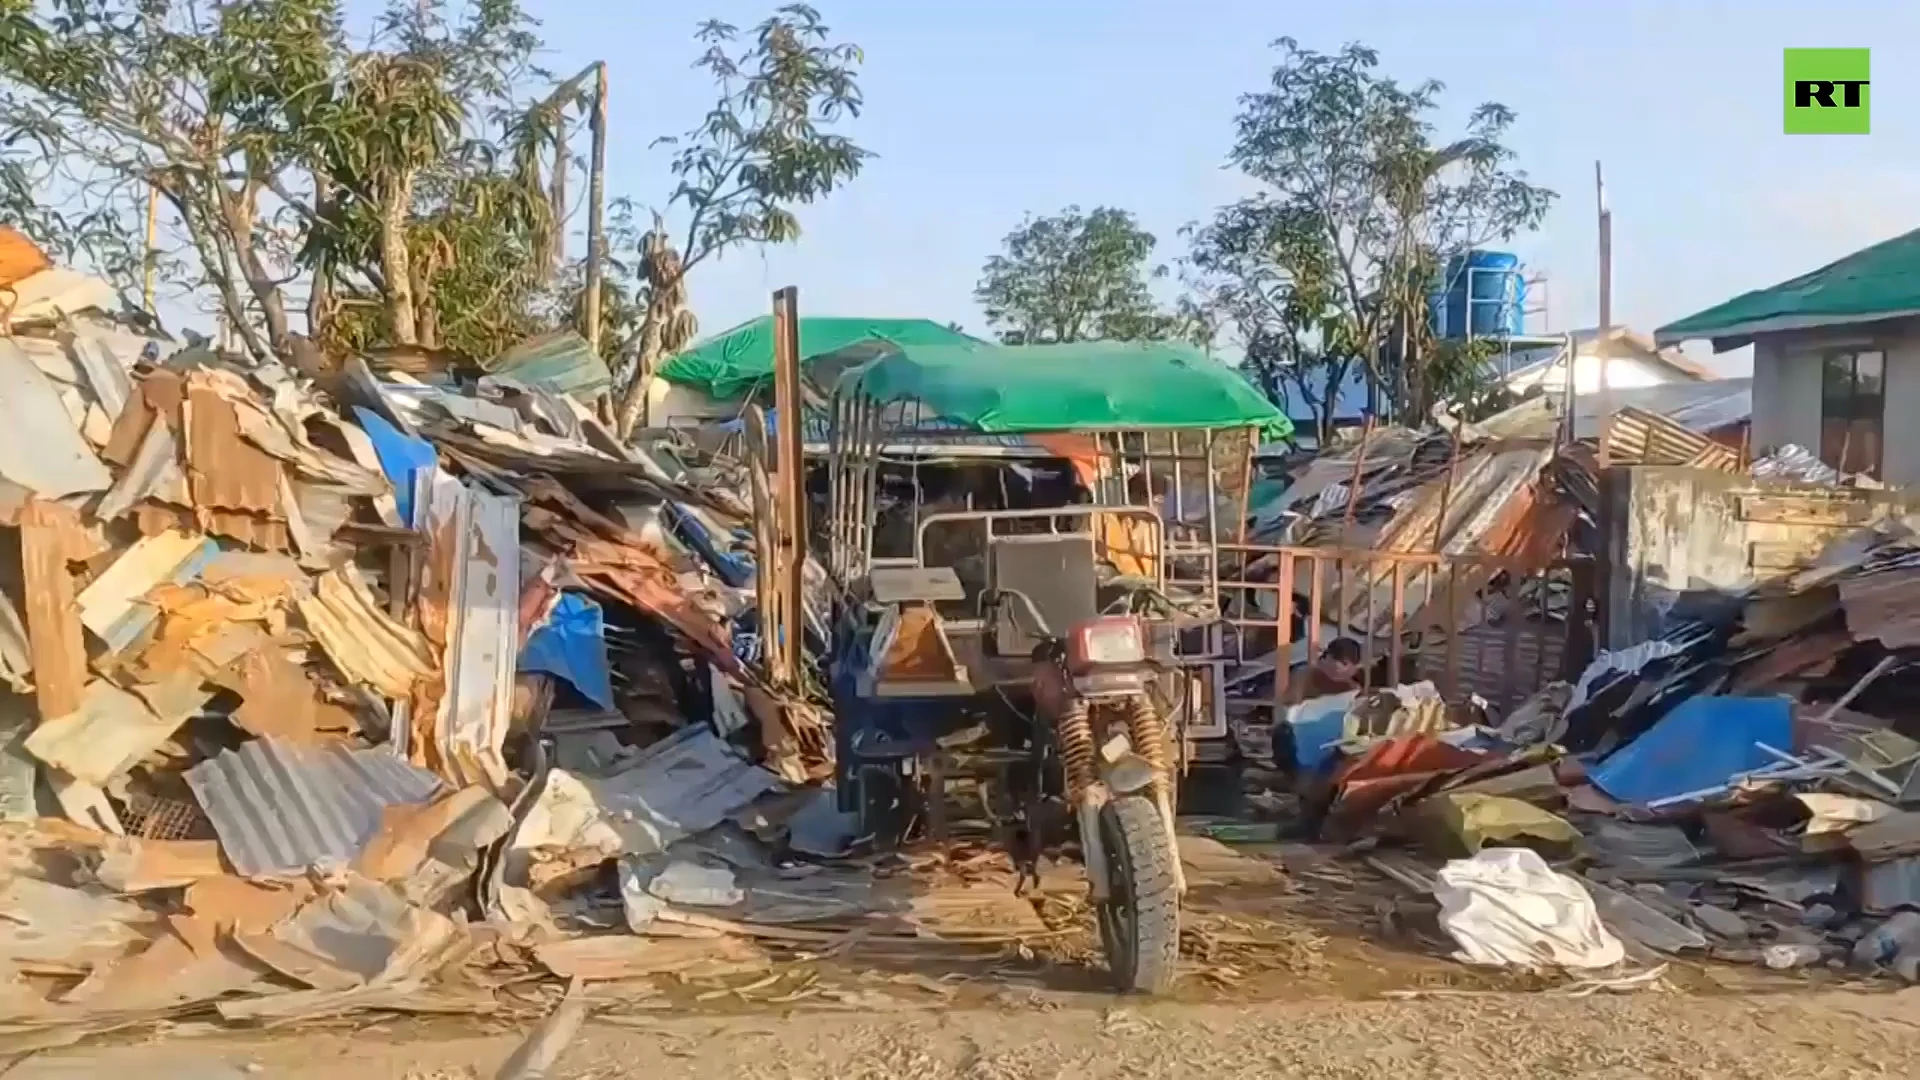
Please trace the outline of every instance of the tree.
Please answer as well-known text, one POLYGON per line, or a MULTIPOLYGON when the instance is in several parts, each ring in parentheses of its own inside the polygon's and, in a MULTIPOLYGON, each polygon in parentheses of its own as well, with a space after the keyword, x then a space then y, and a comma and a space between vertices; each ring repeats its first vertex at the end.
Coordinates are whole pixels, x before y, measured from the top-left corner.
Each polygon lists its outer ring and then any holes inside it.
POLYGON ((1311 215, 1261 200, 1247 200, 1221 208, 1210 222, 1185 229, 1191 245, 1186 265, 1194 304, 1206 312, 1241 352, 1243 371, 1274 403, 1293 399, 1308 407, 1322 443, 1332 438, 1338 396, 1358 362, 1358 353, 1341 320, 1333 317, 1334 263, 1319 222, 1311 215))
POLYGON ((707 49, 695 66, 708 72, 720 88, 720 98, 698 126, 681 137, 659 140, 676 149, 671 169, 678 182, 667 203, 686 214, 674 244, 662 218, 619 260, 625 275, 618 287, 639 300, 633 309, 640 323, 621 332, 636 348, 617 420, 623 438, 644 422, 647 383, 663 357, 685 344, 693 326, 686 310, 685 277, 699 264, 742 245, 793 242, 801 233, 794 207, 816 202, 855 177, 872 154, 832 129, 843 120, 857 117, 863 103, 855 71, 864 58, 858 45, 835 41, 817 11, 801 3, 779 8, 743 42, 738 28, 715 20, 702 24, 696 37, 707 49))
POLYGON ((990 325, 1007 344, 1047 344, 1099 339, 1122 340, 1161 339, 1180 336, 1190 328, 1184 320, 1161 311, 1152 294, 1149 280, 1166 276, 1165 266, 1149 265, 1157 242, 1128 211, 1102 206, 1084 213, 1075 205, 1054 216, 1027 218, 1003 240, 1003 252, 988 259, 974 294, 990 325))
POLYGON ((524 254, 547 246, 558 224, 545 196, 536 141, 511 100, 537 42, 516 0, 473 0, 458 20, 447 19, 444 0, 401 0, 385 11, 364 48, 350 42, 340 0, 52 0, 35 14, 20 6, 0 49, 0 144, 32 149, 11 159, 12 183, 0 184, 0 217, 17 220, 35 212, 51 248, 127 287, 126 239, 143 235, 148 194, 156 191, 169 212, 160 252, 187 293, 210 290, 224 319, 254 356, 290 358, 293 330, 285 287, 299 280, 308 285, 307 335, 351 348, 373 341, 493 350, 532 327, 538 283, 524 254))
MULTIPOLYGON (((1424 414, 1440 387, 1433 367, 1441 353, 1428 323, 1427 298, 1449 257, 1532 230, 1544 218, 1555 193, 1530 183, 1503 141, 1516 116, 1505 106, 1490 102, 1474 110, 1460 139, 1440 144, 1433 119, 1444 87, 1431 79, 1408 87, 1378 72, 1378 54, 1358 44, 1324 55, 1284 37, 1275 44, 1281 55, 1266 88, 1243 97, 1230 161, 1265 190, 1222 210, 1200 235, 1202 270, 1250 321, 1231 320, 1243 342, 1259 346, 1250 362, 1295 372, 1358 364, 1371 387, 1404 413, 1424 414)), ((1457 370, 1447 384, 1458 389, 1457 370)))

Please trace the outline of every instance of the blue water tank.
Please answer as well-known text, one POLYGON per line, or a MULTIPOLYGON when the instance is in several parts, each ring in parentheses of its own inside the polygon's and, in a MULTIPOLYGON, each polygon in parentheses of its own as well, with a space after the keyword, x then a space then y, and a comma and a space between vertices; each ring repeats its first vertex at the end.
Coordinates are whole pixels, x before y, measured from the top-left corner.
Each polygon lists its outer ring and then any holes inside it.
POLYGON ((1444 338, 1519 336, 1524 333, 1526 286, 1517 255, 1505 252, 1473 250, 1448 259, 1437 299, 1440 303, 1434 320, 1436 332, 1444 338))

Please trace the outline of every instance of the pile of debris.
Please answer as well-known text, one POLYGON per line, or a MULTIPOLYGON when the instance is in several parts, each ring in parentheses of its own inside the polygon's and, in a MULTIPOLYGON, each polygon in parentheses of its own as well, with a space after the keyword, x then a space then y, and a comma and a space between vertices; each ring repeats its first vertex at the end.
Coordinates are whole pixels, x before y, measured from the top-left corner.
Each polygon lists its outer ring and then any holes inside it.
POLYGON ((1434 896, 1464 959, 1521 966, 1564 954, 1589 958, 1570 966, 1599 967, 1620 960, 1594 933, 1616 936, 1628 954, 1650 959, 1698 954, 1786 969, 1816 966, 1886 970, 1920 982, 1920 715, 1911 706, 1920 672, 1920 535, 1892 522, 1841 537, 1807 569, 1724 603, 1725 617, 1685 622, 1662 638, 1597 658, 1576 683, 1552 684, 1509 715, 1497 719, 1437 705, 1430 685, 1306 702, 1287 713, 1299 746, 1320 748, 1301 764, 1314 778, 1304 799, 1318 831, 1330 839, 1404 842, 1427 861, 1385 848, 1371 857, 1382 872, 1434 896), (1522 927, 1492 914, 1529 896, 1571 922, 1522 927), (1574 931, 1583 903, 1600 930, 1574 931), (1530 848, 1531 863, 1504 849, 1530 848))
POLYGON ((802 860, 843 854, 850 836, 829 795, 808 785, 831 772, 831 745, 818 710, 771 686, 741 654, 734 628, 752 620, 755 557, 746 467, 668 440, 638 450, 615 441, 581 399, 605 384, 605 367, 575 334, 548 336, 494 360, 478 378, 376 376, 366 361, 261 364, 129 329, 110 314, 112 290, 40 259, 0 260, 12 306, 0 340, 7 417, 0 428, 0 534, 18 547, 0 578, 0 658, 9 746, 0 758, 5 1050, 56 1044, 96 1031, 212 1009, 229 1020, 282 1021, 361 1009, 493 1009, 493 989, 539 973, 600 979, 661 969, 661 955, 638 958, 639 934, 821 944, 846 933, 927 936, 908 904, 867 871, 802 860), (617 945, 577 935, 618 926, 617 945))

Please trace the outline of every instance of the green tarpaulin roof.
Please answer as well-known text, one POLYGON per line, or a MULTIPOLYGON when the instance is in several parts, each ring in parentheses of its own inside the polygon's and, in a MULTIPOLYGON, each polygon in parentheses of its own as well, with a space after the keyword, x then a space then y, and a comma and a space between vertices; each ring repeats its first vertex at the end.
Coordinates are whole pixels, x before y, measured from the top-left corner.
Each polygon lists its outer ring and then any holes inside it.
POLYGON ((1189 346, 1167 343, 1092 342, 1039 346, 953 345, 901 345, 842 374, 836 388, 841 393, 857 393, 882 402, 915 400, 926 413, 995 434, 1088 430, 1260 426, 1265 438, 1284 438, 1293 425, 1237 371, 1189 346))
MULTIPOLYGON (((695 388, 715 398, 730 399, 751 391, 757 383, 771 379, 773 367, 773 317, 764 315, 696 345, 670 359, 657 373, 665 381, 695 388)), ((976 339, 931 320, 824 317, 801 317, 799 331, 802 362, 866 339, 881 338, 903 345, 983 344, 976 339)))
POLYGON ((1656 330, 1656 341, 1663 346, 1695 338, 1742 339, 1755 334, 1920 315, 1920 229, 1854 253, 1834 263, 1775 286, 1750 292, 1656 330))

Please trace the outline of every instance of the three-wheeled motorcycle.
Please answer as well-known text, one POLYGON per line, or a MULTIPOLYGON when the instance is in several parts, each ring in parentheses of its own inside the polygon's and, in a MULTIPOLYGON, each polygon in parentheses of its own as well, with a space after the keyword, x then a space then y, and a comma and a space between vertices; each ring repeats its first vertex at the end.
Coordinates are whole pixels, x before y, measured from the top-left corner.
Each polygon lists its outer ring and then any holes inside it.
MULTIPOLYGON (((1244 509, 1244 491, 1225 496, 1244 475, 1256 428, 1277 414, 1235 372, 1182 347, 1165 345, 911 346, 871 343, 836 373, 829 400, 828 512, 814 539, 840 592, 831 660, 839 798, 873 834, 902 841, 913 829, 942 832, 948 781, 973 778, 1025 884, 1036 881, 1041 853, 1063 840, 1077 841, 1113 981, 1123 991, 1162 992, 1174 978, 1183 877, 1174 830, 1178 788, 1198 742, 1226 743, 1217 565, 1220 536, 1244 509), (917 479, 965 458, 979 470, 982 446, 994 447, 1001 484, 949 485, 941 502, 917 479), (1071 496, 1039 497, 1047 467, 1069 472, 1071 496)), ((835 372, 832 356, 812 362, 816 371, 835 372)))

